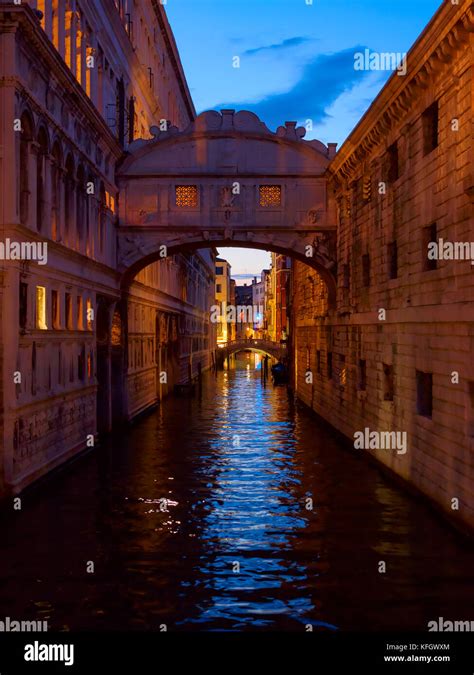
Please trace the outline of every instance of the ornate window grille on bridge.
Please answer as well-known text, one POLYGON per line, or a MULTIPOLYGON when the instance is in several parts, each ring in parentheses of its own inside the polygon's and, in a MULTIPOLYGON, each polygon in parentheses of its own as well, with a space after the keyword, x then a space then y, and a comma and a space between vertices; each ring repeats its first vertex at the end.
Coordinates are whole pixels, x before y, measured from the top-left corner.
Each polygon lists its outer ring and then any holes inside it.
POLYGON ((176 202, 176 206, 181 207, 198 207, 198 193, 197 186, 193 185, 183 186, 185 185, 179 185, 175 187, 176 202))
POLYGON ((259 188, 259 203, 261 207, 281 206, 281 186, 273 185, 260 185, 259 188))

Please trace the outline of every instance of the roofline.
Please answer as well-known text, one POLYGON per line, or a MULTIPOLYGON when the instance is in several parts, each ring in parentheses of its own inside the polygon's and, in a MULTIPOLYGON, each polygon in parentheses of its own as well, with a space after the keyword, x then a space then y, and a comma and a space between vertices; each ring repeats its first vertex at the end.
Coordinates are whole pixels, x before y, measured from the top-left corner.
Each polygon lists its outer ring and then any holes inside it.
POLYGON ((472 0, 461 0, 460 6, 443 0, 440 6, 411 47, 407 53, 408 72, 410 76, 400 77, 395 70, 374 100, 340 147, 329 167, 332 173, 337 173, 344 163, 357 148, 362 140, 372 128, 374 123, 381 118, 393 102, 400 94, 409 82, 413 81, 419 71, 429 59, 442 38, 451 30, 472 4, 472 0))
POLYGON ((152 5, 155 11, 160 27, 162 35, 169 52, 171 55, 173 68, 176 75, 183 99, 191 121, 195 119, 197 115, 187 82, 172 29, 169 22, 163 5, 157 0, 152 0, 152 5))

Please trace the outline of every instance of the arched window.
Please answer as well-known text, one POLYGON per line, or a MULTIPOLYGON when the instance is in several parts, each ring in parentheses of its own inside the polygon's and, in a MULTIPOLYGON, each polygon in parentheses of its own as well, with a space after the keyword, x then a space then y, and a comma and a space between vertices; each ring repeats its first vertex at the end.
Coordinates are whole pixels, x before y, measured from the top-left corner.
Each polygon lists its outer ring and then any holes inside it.
POLYGON ((43 228, 45 217, 45 177, 46 157, 48 153, 48 141, 45 129, 41 127, 38 134, 37 174, 36 205, 36 218, 38 231, 41 232, 43 228))
POLYGON ((51 224, 52 230, 51 235, 53 240, 56 241, 60 239, 60 224, 61 202, 61 169, 62 157, 59 142, 56 141, 53 147, 52 155, 51 174, 51 224))
POLYGON ((74 223, 73 221, 74 215, 74 195, 75 183, 74 174, 75 176, 74 162, 71 154, 69 154, 66 160, 65 169, 66 167, 65 182, 65 229, 67 237, 67 243, 71 246, 71 235, 74 223))
POLYGON ((21 119, 20 154, 20 172, 18 184, 19 186, 19 201, 20 219, 21 223, 26 224, 28 220, 29 212, 30 182, 29 168, 30 146, 33 136, 33 126, 31 118, 28 113, 24 112, 21 119))

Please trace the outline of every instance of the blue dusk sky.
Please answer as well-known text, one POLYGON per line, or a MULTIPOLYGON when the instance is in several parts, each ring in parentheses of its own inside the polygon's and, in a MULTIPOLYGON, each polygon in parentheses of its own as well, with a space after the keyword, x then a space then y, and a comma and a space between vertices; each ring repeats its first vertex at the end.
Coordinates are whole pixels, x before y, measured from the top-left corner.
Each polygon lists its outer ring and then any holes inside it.
MULTIPOLYGON (((358 71, 354 69, 354 53, 366 49, 370 51, 404 53, 408 50, 441 4, 441 0, 315 0, 309 5, 310 0, 166 0, 165 6, 175 37, 197 113, 210 109, 232 108, 252 110, 273 130, 288 120, 304 125, 311 119, 313 128, 305 137, 342 144, 389 77, 390 72, 358 71), (240 68, 233 67, 234 57, 240 57, 240 68)), ((259 275, 262 268, 269 266, 269 255, 264 252, 222 248, 219 254, 231 261, 233 274, 259 275)))

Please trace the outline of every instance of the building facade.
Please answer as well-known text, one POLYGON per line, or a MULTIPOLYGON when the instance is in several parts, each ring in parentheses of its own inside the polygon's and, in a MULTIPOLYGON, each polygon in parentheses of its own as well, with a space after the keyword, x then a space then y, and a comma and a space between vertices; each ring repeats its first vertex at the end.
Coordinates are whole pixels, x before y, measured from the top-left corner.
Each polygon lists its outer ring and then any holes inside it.
POLYGON ((232 305, 232 298, 231 267, 230 263, 222 258, 216 258, 215 267, 215 282, 216 286, 215 301, 215 307, 218 308, 217 325, 217 344, 225 343, 233 339, 233 331, 232 326, 233 322, 228 319, 233 317, 227 313, 232 305))
POLYGON ((236 286, 235 290, 237 314, 236 333, 236 339, 248 339, 254 336, 253 307, 253 289, 252 284, 243 283, 245 284, 236 286))
POLYGON ((1 389, 2 452, 0 494, 18 490, 96 441, 97 431, 108 431, 113 423, 129 419, 160 400, 174 383, 185 381, 210 364, 213 353, 213 329, 209 322, 209 305, 214 292, 214 250, 190 255, 179 254, 146 267, 123 289, 116 271, 116 222, 120 214, 120 197, 115 178, 116 168, 130 144, 140 137, 151 138, 153 125, 185 128, 196 116, 172 34, 161 3, 144 1, 32 0, 19 3, 0 1, 0 181, 4 241, 24 246, 22 259, 2 260, 0 341, 2 372, 1 389), (48 254, 39 261, 38 251, 48 254))
POLYGON ((265 285, 262 272, 261 279, 258 281, 256 277, 252 280, 252 301, 253 321, 254 337, 259 338, 263 338, 264 330, 265 308, 265 285))
POLYGON ((287 310, 289 284, 292 262, 290 257, 282 254, 272 253, 272 267, 275 277, 275 341, 287 340, 289 332, 289 318, 287 310))
POLYGON ((356 432, 365 430, 406 432, 407 452, 393 452, 380 448, 369 450, 379 461, 421 491, 457 522, 474 525, 474 430, 474 376, 472 356, 474 349, 474 284, 470 259, 440 254, 447 241, 464 253, 474 240, 472 209, 474 195, 472 133, 474 15, 471 2, 444 3, 408 54, 408 72, 404 78, 394 74, 330 164, 331 195, 337 206, 337 304, 330 308, 326 286, 316 272, 296 261, 294 270, 293 325, 296 362, 295 388, 299 397, 352 441, 356 432))

